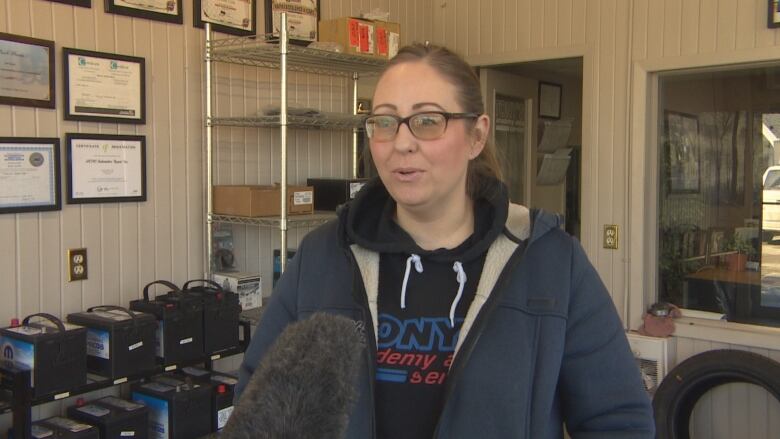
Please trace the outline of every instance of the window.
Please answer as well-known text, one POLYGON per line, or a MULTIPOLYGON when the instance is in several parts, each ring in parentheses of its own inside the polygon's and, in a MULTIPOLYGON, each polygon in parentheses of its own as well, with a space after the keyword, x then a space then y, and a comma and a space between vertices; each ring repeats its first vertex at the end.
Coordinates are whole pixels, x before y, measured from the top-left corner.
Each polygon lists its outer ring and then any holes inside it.
POLYGON ((659 76, 658 153, 658 293, 659 299, 686 308, 709 312, 730 321, 780 327, 780 67, 735 67, 727 69, 666 72, 659 76))

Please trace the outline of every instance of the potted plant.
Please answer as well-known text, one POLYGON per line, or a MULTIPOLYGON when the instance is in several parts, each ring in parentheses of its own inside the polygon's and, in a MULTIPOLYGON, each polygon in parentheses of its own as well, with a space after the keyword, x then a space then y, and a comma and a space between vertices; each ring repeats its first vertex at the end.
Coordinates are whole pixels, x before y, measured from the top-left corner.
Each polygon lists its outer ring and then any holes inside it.
POLYGON ((743 238, 735 234, 727 242, 724 250, 732 252, 724 256, 725 258, 728 269, 732 271, 744 271, 748 257, 753 255, 755 253, 755 249, 749 240, 743 238))

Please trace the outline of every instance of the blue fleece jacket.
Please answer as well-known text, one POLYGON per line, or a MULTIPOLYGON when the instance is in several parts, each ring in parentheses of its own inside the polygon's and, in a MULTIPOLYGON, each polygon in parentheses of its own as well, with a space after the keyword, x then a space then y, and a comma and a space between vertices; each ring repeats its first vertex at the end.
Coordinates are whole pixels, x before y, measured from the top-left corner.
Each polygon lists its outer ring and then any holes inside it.
MULTIPOLYGON (((504 228, 490 245, 477 291, 463 325, 446 385, 445 400, 435 438, 562 438, 564 422, 571 438, 654 438, 653 412, 619 318, 606 289, 578 242, 559 229, 558 217, 510 204, 504 228)), ((359 397, 350 415, 346 439, 375 438, 374 391, 376 355, 378 253, 347 240, 341 223, 334 221, 308 234, 276 287, 245 355, 236 391, 238 395, 272 343, 288 324, 320 311, 341 314, 363 322, 368 330, 368 348, 356 383, 359 397)))

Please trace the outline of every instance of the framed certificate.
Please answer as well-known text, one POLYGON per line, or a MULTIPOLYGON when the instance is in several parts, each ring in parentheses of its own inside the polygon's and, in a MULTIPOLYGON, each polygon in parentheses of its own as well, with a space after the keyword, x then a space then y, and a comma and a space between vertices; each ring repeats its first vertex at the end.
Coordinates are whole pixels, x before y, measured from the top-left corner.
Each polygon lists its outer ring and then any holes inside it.
POLYGON ((110 13, 173 23, 182 24, 183 20, 182 5, 182 0, 105 0, 105 11, 110 13))
POLYGON ((320 17, 319 10, 319 0, 265 0, 265 32, 275 37, 279 37, 281 27, 280 18, 282 12, 287 12, 288 30, 291 42, 306 44, 318 40, 318 22, 320 17))
POLYGON ((91 0, 48 0, 54 2, 67 4, 71 5, 84 7, 89 8, 91 8, 91 0))
POLYGON ((0 137, 0 214, 12 213, 61 210, 59 138, 42 138, 0 137))
POLYGON ((256 31, 256 0, 193 0, 193 8, 194 26, 202 28, 206 22, 211 23, 214 30, 219 32, 242 36, 255 35, 256 31))
POLYGON ((146 169, 145 136, 68 133, 66 137, 66 161, 68 173, 67 200, 68 204, 117 202, 131 202, 146 201, 146 169))
POLYGON ((145 124, 145 60, 142 58, 68 48, 63 48, 64 99, 65 103, 64 118, 68 120, 138 124, 145 124))
POLYGON ((28 106, 48 108, 55 108, 54 42, 0 32, 0 104, 28 106))

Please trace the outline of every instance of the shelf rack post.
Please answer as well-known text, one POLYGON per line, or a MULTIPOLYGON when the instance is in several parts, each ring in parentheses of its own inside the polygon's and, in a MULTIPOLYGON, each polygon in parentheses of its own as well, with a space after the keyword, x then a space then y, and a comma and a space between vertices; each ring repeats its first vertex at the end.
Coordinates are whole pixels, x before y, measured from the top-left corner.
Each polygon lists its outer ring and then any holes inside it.
POLYGON ((207 210, 206 227, 206 259, 204 262, 204 271, 206 279, 211 279, 212 270, 211 267, 213 257, 212 253, 213 227, 213 176, 212 172, 213 164, 212 150, 213 152, 212 105, 212 60, 211 56, 212 46, 212 34, 211 23, 205 22, 205 33, 206 37, 205 46, 205 86, 206 90, 205 103, 206 173, 206 206, 207 210))
POLYGON ((280 97, 281 101, 280 108, 280 127, 281 167, 280 174, 281 186, 280 190, 281 194, 280 225, 280 268, 282 273, 286 270, 287 260, 287 232, 288 226, 287 222, 288 218, 287 205, 287 127, 288 112, 287 105, 287 68, 288 40, 287 17, 286 12, 282 12, 280 23, 280 40, 279 44, 280 50, 281 92, 280 97))
MULTIPOLYGON (((352 178, 358 178, 358 173, 358 128, 354 127, 352 135, 352 178)), ((357 72, 353 72, 352 77, 353 84, 352 103, 352 115, 358 115, 358 85, 359 75, 357 72)))

